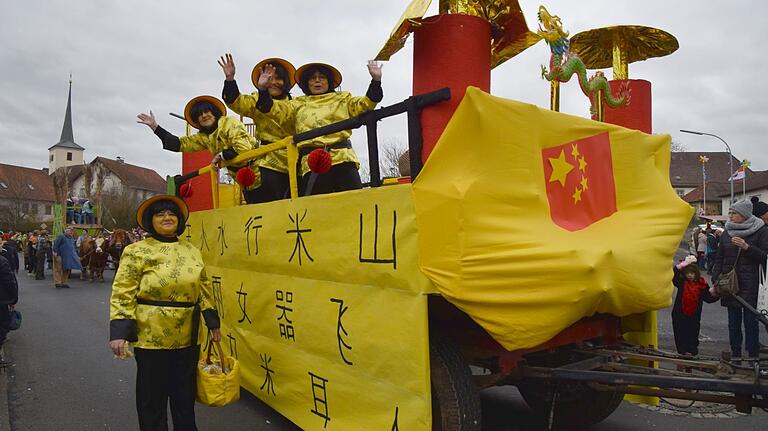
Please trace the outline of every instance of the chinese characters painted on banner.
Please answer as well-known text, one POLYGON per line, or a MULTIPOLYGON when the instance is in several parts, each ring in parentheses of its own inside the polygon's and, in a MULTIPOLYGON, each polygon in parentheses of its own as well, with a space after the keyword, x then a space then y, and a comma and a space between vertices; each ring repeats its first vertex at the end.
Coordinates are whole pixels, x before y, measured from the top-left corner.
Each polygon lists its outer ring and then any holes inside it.
POLYGON ((251 231, 254 231, 253 236, 253 255, 258 255, 259 253, 258 235, 259 229, 263 227, 261 223, 262 216, 252 216, 248 218, 245 224, 244 231, 246 235, 246 241, 245 239, 247 255, 251 256, 252 252, 251 243, 251 231))
POLYGON ((326 428, 328 423, 331 419, 329 415, 329 410, 327 398, 327 384, 329 380, 315 374, 310 371, 309 373, 311 380, 311 385, 314 404, 314 408, 309 411, 325 420, 323 428, 326 428), (318 407, 322 408, 322 412, 318 407))
POLYGON ((307 213, 306 209, 300 219, 297 212, 295 216, 291 215, 288 216, 291 222, 295 224, 295 229, 286 230, 286 233, 291 234, 296 234, 296 240, 294 248, 288 262, 292 262, 298 253, 298 260, 299 265, 302 265, 302 254, 305 254, 310 261, 314 261, 308 250, 304 239, 303 234, 310 233, 313 229, 301 229, 300 224, 306 218, 307 213))
POLYGON ((293 301, 293 292, 289 291, 276 290, 276 308, 282 311, 277 320, 279 324, 280 336, 288 340, 295 341, 295 335, 293 321, 289 318, 288 313, 294 310, 286 303, 292 305, 293 301))
POLYGON ((226 242, 225 229, 225 225, 223 220, 222 220, 217 228, 218 232, 217 241, 219 242, 220 246, 220 255, 224 255, 224 250, 228 248, 228 246, 226 242))
MULTIPOLYGON (((397 269, 396 236, 397 216, 396 211, 392 211, 391 250, 391 257, 386 258, 379 256, 378 247, 379 249, 379 207, 375 204, 374 211, 374 220, 373 225, 372 252, 366 257, 364 257, 363 245, 364 239, 364 216, 361 211, 359 218, 359 240, 358 244, 359 252, 359 262, 363 263, 386 264, 393 264, 393 269, 397 269)), ((369 232, 368 239, 371 240, 369 232)))
POLYGON ((241 282, 240 291, 236 292, 238 296, 238 304, 242 313, 241 317, 238 321, 238 323, 243 323, 246 319, 250 325, 252 322, 250 318, 247 313, 247 309, 246 302, 248 293, 244 292, 244 284, 245 283, 241 282))
POLYGON ((339 304, 339 310, 337 322, 337 337, 339 352, 342 359, 345 363, 349 365, 354 365, 350 360, 348 360, 344 353, 344 349, 351 351, 353 347, 344 340, 344 336, 350 336, 346 330, 343 325, 342 319, 344 315, 347 311, 349 307, 344 305, 344 301, 342 299, 332 298, 330 300, 331 302, 339 304))
POLYGON ((265 379, 261 386, 260 385, 260 390, 264 390, 265 386, 267 394, 271 391, 273 396, 276 396, 276 393, 274 389, 274 384, 272 376, 274 372, 269 366, 270 361, 271 363, 272 358, 266 354, 261 354, 260 357, 262 361, 261 368, 265 370, 265 379))

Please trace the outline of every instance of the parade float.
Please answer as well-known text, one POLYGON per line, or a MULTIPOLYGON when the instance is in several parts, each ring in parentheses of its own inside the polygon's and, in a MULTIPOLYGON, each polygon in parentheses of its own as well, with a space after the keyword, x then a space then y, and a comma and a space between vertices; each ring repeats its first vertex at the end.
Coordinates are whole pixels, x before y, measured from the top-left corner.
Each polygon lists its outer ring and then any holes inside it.
POLYGON ((671 304, 672 257, 694 210, 676 196, 669 182, 670 136, 651 134, 651 83, 628 78, 628 63, 674 52, 678 41, 661 30, 635 26, 598 29, 568 37, 558 17, 539 8, 539 31, 530 32, 517 1, 441 1, 438 16, 423 17, 431 1, 412 0, 376 59, 387 60, 414 34, 413 96, 397 104, 257 148, 230 161, 234 164, 286 147, 290 166, 295 165, 297 142, 342 130, 366 127, 371 179, 367 189, 324 195, 298 197, 295 172, 290 174, 291 198, 263 204, 239 205, 238 192, 220 186, 208 167, 211 154, 184 154, 183 171, 169 186, 184 196, 193 212, 187 224, 186 239, 199 247, 209 268, 216 306, 223 319, 223 345, 241 364, 243 387, 305 430, 481 430, 479 389, 500 385, 516 385, 531 408, 552 430, 599 423, 616 409, 626 394, 732 403, 742 411, 768 406, 768 382, 761 367, 743 368, 725 358, 695 360, 656 350, 656 311, 671 304), (490 70, 543 39, 553 52, 542 77, 551 82, 551 109, 490 95, 490 70), (397 114, 407 114, 411 175, 391 184, 379 178, 376 123, 397 114), (590 104, 593 120, 559 113, 559 87, 575 75, 590 104), (608 81, 600 72, 589 78, 586 70, 614 66, 614 80, 608 81), (659 361, 698 371, 689 374, 655 366, 659 361))

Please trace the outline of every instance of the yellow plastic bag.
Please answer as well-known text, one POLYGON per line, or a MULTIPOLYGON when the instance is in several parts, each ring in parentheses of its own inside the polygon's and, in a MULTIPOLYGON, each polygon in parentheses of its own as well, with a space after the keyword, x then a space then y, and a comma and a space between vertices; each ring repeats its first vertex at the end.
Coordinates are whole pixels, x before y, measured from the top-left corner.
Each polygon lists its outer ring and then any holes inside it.
POLYGON ((208 344, 207 352, 207 357, 198 361, 196 397, 197 401, 205 405, 213 407, 224 406, 232 403, 236 401, 240 398, 240 370, 238 361, 234 358, 230 356, 224 356, 223 351, 219 342, 214 343, 211 339, 208 344), (217 349, 218 360, 212 358, 214 344, 217 349))

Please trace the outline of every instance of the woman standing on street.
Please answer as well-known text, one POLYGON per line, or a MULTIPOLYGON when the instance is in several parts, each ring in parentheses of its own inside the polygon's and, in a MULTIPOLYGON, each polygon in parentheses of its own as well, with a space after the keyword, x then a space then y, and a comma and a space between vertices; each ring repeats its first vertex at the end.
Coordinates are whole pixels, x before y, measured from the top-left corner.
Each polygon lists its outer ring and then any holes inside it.
MULTIPOLYGON (((755 308, 757 304, 760 265, 765 263, 768 250, 768 229, 763 221, 752 214, 753 206, 749 200, 743 200, 733 204, 729 210, 729 220, 725 226, 725 231, 722 235, 712 274, 713 284, 722 275, 735 268, 739 287, 737 295, 755 308)), ((750 359, 757 359, 759 354, 759 327, 755 316, 745 310, 735 298, 724 296, 720 303, 728 309, 728 324, 732 358, 739 361, 742 356, 742 339, 750 359), (742 337, 742 321, 744 330, 742 337)))
POLYGON ((194 408, 196 388, 196 368, 199 355, 198 333, 200 309, 214 341, 220 341, 220 321, 212 301, 211 289, 200 251, 190 243, 178 239, 185 229, 188 210, 184 201, 174 196, 159 195, 142 202, 137 212, 138 224, 151 235, 144 240, 130 245, 124 249, 119 268, 115 276, 110 304, 110 349, 120 358, 128 358, 128 343, 133 345, 137 364, 136 399, 140 431, 167 430, 167 407, 169 398, 174 431, 196 431, 194 408))

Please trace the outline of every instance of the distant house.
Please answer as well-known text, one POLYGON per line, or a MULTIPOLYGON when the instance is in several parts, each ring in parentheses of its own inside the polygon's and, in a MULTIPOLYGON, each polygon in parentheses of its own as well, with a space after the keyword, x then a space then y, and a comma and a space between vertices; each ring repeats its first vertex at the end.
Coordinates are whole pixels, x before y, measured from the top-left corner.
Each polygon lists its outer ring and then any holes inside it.
MULTIPOLYGON (((733 186, 734 200, 749 199, 756 197, 762 201, 768 201, 768 171, 752 171, 747 169, 745 181, 737 180, 733 182, 733 186)), ((729 181, 719 182, 707 181, 706 188, 706 215, 720 215, 725 216, 730 206, 731 186, 729 181)), ((695 207, 700 211, 704 204, 704 189, 702 184, 684 196, 683 199, 695 207)))
MULTIPOLYGON (((102 157, 97 157, 88 164, 94 170, 102 169, 104 173, 103 193, 120 194, 131 194, 142 200, 155 195, 166 193, 166 181, 154 170, 126 163, 120 156, 115 160, 102 157)), ((81 197, 86 197, 86 177, 84 167, 70 172, 70 186, 71 194, 81 197)), ((95 190, 95 175, 91 183, 91 190, 95 190)))
MULTIPOLYGON (((671 156, 670 173, 670 181, 677 194, 696 208, 699 213, 704 203, 702 163, 699 156, 706 156, 708 160, 705 165, 707 186, 706 191, 706 207, 705 214, 714 215, 725 215, 729 207, 730 193, 730 184, 729 179, 734 171, 741 165, 741 161, 725 152, 673 152, 671 156)), ((760 192, 762 185, 763 172, 758 172, 746 169, 747 192, 753 191, 755 195, 762 196, 760 192)), ((742 197, 743 182, 737 179, 734 183, 734 198, 738 199, 742 197)), ((767 197, 768 193, 764 193, 767 197)))
POLYGON ((706 171, 707 181, 722 182, 727 182, 728 178, 732 175, 731 165, 735 171, 740 165, 741 161, 735 157, 731 157, 731 162, 729 165, 729 154, 726 152, 673 152, 671 155, 670 172, 670 181, 672 186, 681 197, 703 184, 702 166, 699 157, 704 156, 709 159, 706 163, 706 171))
POLYGON ((55 200, 55 195, 52 180, 46 169, 38 169, 4 164, 0 164, 0 216, 0 229, 28 227, 39 222, 53 222, 53 207, 55 200))

